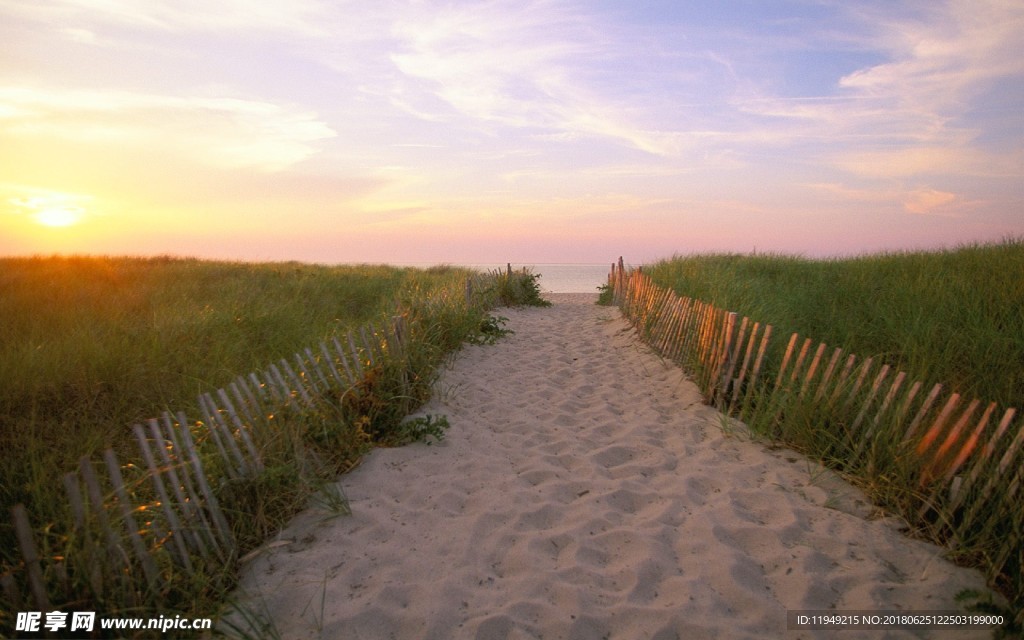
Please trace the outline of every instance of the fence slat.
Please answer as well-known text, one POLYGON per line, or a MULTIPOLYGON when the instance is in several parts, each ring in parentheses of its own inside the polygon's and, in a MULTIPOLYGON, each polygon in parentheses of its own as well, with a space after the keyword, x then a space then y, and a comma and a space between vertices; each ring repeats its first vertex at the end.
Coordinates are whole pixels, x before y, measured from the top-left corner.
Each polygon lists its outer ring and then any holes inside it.
POLYGON ((719 351, 715 363, 712 383, 714 387, 714 392, 719 402, 727 394, 732 374, 736 364, 737 357, 735 345, 741 343, 742 337, 735 335, 738 329, 737 322, 738 314, 734 312, 728 312, 725 316, 720 341, 719 351))
POLYGON ((51 607, 44 581, 38 553, 35 543, 27 512, 23 504, 18 503, 11 509, 11 513, 17 541, 25 564, 30 593, 38 609, 42 611, 50 611, 51 607))
POLYGON ((285 380, 291 383, 295 390, 300 395, 306 407, 314 407, 314 402, 307 390, 305 385, 289 364, 287 360, 282 358, 279 363, 281 372, 286 376, 285 380))
POLYGON ((780 387, 785 375, 786 370, 793 353, 797 341, 799 337, 798 333, 793 333, 791 337, 785 352, 784 357, 780 366, 778 375, 776 379, 775 386, 776 390, 780 387))
MULTIPOLYGON (((997 406, 996 402, 991 402, 988 406, 972 432, 953 460, 945 474, 945 480, 948 481, 952 479, 957 472, 975 450, 982 434, 990 421, 993 414, 997 406)), ((970 480, 965 480, 960 487, 963 491, 969 490, 970 480)), ((953 498, 955 502, 955 493, 953 498)))
POLYGON ((151 588, 156 588, 160 583, 160 576, 155 564, 146 547, 139 533, 139 527, 133 515, 134 506, 127 493, 120 469, 120 465, 113 450, 109 448, 102 453, 107 469, 109 478, 112 484, 120 506, 122 518, 126 528, 132 548, 143 569, 147 581, 151 588))
POLYGON ((119 559, 128 560, 120 548, 120 541, 114 533, 104 506, 102 491, 93 469, 92 464, 88 456, 82 456, 79 461, 79 471, 86 488, 86 495, 89 500, 89 507, 96 518, 107 542, 108 554, 113 562, 119 559))
POLYGON ((253 472, 258 473, 262 471, 264 467, 262 462, 262 458, 255 446, 250 434, 250 428, 242 421, 229 397, 223 388, 217 391, 219 398, 223 404, 224 408, 231 419, 237 432, 245 447, 248 455, 247 461, 253 472))
POLYGON ((256 396, 250 388, 247 379, 240 376, 229 385, 229 389, 238 403, 238 407, 245 416, 249 424, 254 428, 266 423, 266 416, 261 405, 256 396))
POLYGON ((946 438, 941 444, 932 459, 931 465, 933 468, 942 463, 941 460, 954 445, 969 422, 980 404, 980 400, 974 399, 965 410, 959 419, 950 430, 946 438))
MULTIPOLYGON (((376 366, 377 362, 376 351, 373 347, 373 343, 369 338, 367 334, 367 327, 365 326, 360 326, 358 332, 362 342, 362 346, 364 347, 364 353, 371 367, 376 366)), ((372 326, 370 331, 373 331, 372 326)))
POLYGON ((746 416, 748 407, 753 397, 755 388, 760 374, 767 348, 773 329, 772 325, 767 325, 762 336, 754 366, 752 371, 750 380, 747 386, 747 391, 744 397, 743 407, 741 411, 741 416, 746 416))
POLYGON ((267 384, 260 380, 260 379, 255 372, 251 372, 248 376, 248 378, 252 388, 259 396, 264 401, 273 396, 270 389, 267 384))
MULTIPOLYGON (((735 407, 742 389, 746 380, 746 375, 752 359, 754 351, 754 347, 760 328, 760 322, 754 322, 751 332, 747 341, 747 345, 742 362, 739 368, 730 401, 730 411, 735 407)), ((744 321, 748 320, 745 316, 744 321)))
POLYGON ((859 372, 855 381, 843 405, 845 408, 849 408, 855 400, 874 363, 874 357, 869 357, 862 362, 858 370, 859 372))
MULTIPOLYGON (((203 502, 197 490, 192 478, 194 468, 191 463, 191 454, 184 445, 184 437, 180 434, 189 429, 183 415, 179 414, 178 428, 176 429, 169 413, 164 411, 162 423, 163 437, 171 442, 177 463, 173 463, 166 447, 160 449, 162 458, 176 479, 174 485, 179 491, 187 494, 188 498, 180 497, 180 503, 186 507, 185 512, 191 524, 198 520, 201 526, 195 530, 197 541, 201 543, 200 552, 206 556, 209 548, 223 561, 227 561, 227 555, 218 540, 202 506, 203 502)), ((161 436, 156 420, 150 422, 151 431, 156 430, 155 437, 161 436)))
POLYGON ((283 406, 292 400, 292 390, 274 363, 268 366, 263 375, 267 382, 267 386, 271 392, 273 400, 278 406, 283 406))
POLYGON ((836 371, 837 364, 841 358, 844 351, 842 348, 836 347, 833 351, 822 377, 817 385, 817 389, 812 400, 815 404, 819 403, 826 393, 832 378, 836 371))
MULTIPOLYGON (((198 532, 193 530, 193 522, 198 519, 196 505, 199 499, 193 496, 190 500, 186 495, 188 481, 183 481, 178 472, 180 466, 183 473, 187 475, 187 469, 183 461, 175 462, 171 460, 167 445, 167 438, 161 431, 159 423, 156 419, 149 419, 146 424, 149 430, 149 436, 154 442, 153 448, 159 457, 157 464, 162 464, 166 474, 171 490, 174 495, 174 502, 180 510, 180 515, 183 520, 180 523, 180 532, 189 547, 196 550, 205 558, 209 557, 209 553, 202 535, 198 532)), ((175 450, 176 457, 179 452, 175 450)))
MULTIPOLYGON (((182 427, 178 432, 185 451, 194 471, 196 480, 205 499, 205 504, 210 514, 221 542, 220 548, 228 552, 233 552, 235 548, 235 542, 229 525, 221 510, 215 495, 208 483, 204 469, 187 425, 182 427)), ((179 414, 179 424, 188 425, 183 414, 179 414)))
MULTIPOLYGON (((862 406, 851 427, 851 431, 856 431, 860 425, 877 395, 882 385, 890 370, 890 366, 886 364, 882 366, 874 380, 866 398, 862 401, 862 406)), ((863 444, 865 439, 861 439, 863 444)))
POLYGON ((346 352, 338 338, 334 336, 333 341, 337 358, 345 372, 346 380, 342 382, 342 388, 353 386, 357 383, 357 378, 350 367, 348 362, 351 356, 346 352))
MULTIPOLYGON (((2 589, 4 596, 10 605, 12 611, 21 611, 27 608, 23 605, 21 595, 16 581, 12 573, 9 572, 0 574, 0 589, 2 589)), ((43 611, 48 611, 50 607, 39 607, 43 611)))
POLYGON ((347 339, 352 359, 352 363, 354 364, 356 373, 356 385, 365 378, 365 373, 362 358, 356 346, 352 332, 351 331, 347 333, 347 339))
POLYGON ((225 433, 221 426, 219 411, 213 403, 212 398, 207 392, 199 396, 198 401, 205 420, 203 422, 207 429, 219 452, 230 477, 234 479, 244 478, 247 474, 245 463, 234 441, 229 432, 225 433))
POLYGON ((343 389, 347 384, 345 380, 342 377, 327 346, 326 342, 321 341, 318 346, 323 357, 322 361, 327 367, 335 383, 336 388, 343 389))
POLYGON ((740 354, 743 350, 743 346, 749 325, 749 318, 743 317, 736 332, 734 342, 734 346, 728 354, 728 365, 723 374, 723 382, 721 389, 723 399, 730 394, 732 385, 736 383, 734 377, 740 364, 740 354))
POLYGON ((914 418, 911 422, 903 438, 904 442, 909 442, 916 434, 918 428, 930 410, 942 389, 942 383, 937 383, 932 388, 919 409, 914 418))
POLYGON ((162 473, 157 464, 142 425, 136 423, 132 428, 150 475, 152 482, 160 500, 160 506, 170 528, 170 536, 177 552, 176 559, 190 574, 194 571, 185 541, 185 529, 178 517, 173 507, 174 503, 163 481, 162 473))
POLYGON ((986 443, 981 452, 969 475, 971 484, 976 480, 981 471, 983 466, 991 459, 1000 440, 1007 431, 1016 411, 1015 407, 1006 410, 998 426, 993 434, 986 443))
POLYGON ((790 383, 794 382, 798 379, 803 363, 805 360, 811 344, 812 344, 812 339, 806 337, 802 345, 790 376, 790 383))
POLYGON ((934 440, 938 437, 950 414, 954 411, 960 400, 960 394, 954 393, 948 398, 947 402, 936 419, 919 442, 916 448, 918 455, 923 454, 930 446, 934 440))
POLYGON ((312 363, 307 363, 300 353, 296 353, 292 355, 295 362, 295 371, 298 378, 307 391, 317 395, 321 389, 319 378, 313 375, 313 370, 312 363))
POLYGON ((906 372, 899 371, 893 381, 888 390, 878 411, 875 415, 872 423, 873 428, 877 428, 880 423, 882 418, 891 406, 895 398, 898 394, 906 377, 906 372))
POLYGON ((326 374, 325 370, 329 363, 327 359, 318 359, 310 347, 303 349, 310 368, 316 376, 318 380, 318 391, 323 392, 328 390, 333 386, 326 374))
POLYGON ((818 346, 809 366, 799 393, 799 397, 804 397, 819 366, 823 354, 828 345, 822 342, 818 346))

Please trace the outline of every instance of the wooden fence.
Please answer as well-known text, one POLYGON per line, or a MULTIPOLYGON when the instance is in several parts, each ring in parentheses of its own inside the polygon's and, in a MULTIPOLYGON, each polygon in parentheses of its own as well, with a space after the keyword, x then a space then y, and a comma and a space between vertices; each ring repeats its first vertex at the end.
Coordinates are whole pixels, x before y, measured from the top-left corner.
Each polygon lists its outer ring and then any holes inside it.
POLYGON ((271 364, 263 370, 239 377, 223 388, 198 396, 199 415, 166 414, 131 427, 137 462, 126 464, 109 448, 98 458, 82 456, 77 469, 59 478, 67 497, 68 523, 32 523, 28 509, 19 503, 10 512, 22 563, 0 573, 0 595, 13 610, 49 611, 74 603, 93 607, 105 603, 118 610, 144 607, 176 577, 195 575, 207 559, 221 566, 238 557, 238 546, 226 513, 217 498, 225 488, 254 480, 265 470, 258 442, 282 431, 282 413, 312 411, 325 399, 336 402, 345 394, 358 393, 371 369, 380 364, 402 362, 418 318, 444 318, 451 310, 490 307, 495 274, 467 280, 464 290, 444 290, 417 302, 417 312, 393 317, 388 327, 367 325, 271 364))
POLYGON ((614 302, 635 326, 643 339, 664 357, 688 369, 709 404, 752 425, 762 433, 797 445, 813 454, 838 462, 845 472, 904 486, 899 508, 910 524, 985 566, 992 581, 1013 594, 1019 606, 1024 588, 1024 509, 1020 509, 1024 462, 1024 430, 1014 408, 1001 410, 993 403, 969 400, 937 383, 926 391, 922 381, 908 381, 908 374, 871 357, 862 358, 793 333, 783 348, 773 343, 773 327, 657 286, 641 269, 626 270, 621 259, 613 265, 608 279, 614 302))

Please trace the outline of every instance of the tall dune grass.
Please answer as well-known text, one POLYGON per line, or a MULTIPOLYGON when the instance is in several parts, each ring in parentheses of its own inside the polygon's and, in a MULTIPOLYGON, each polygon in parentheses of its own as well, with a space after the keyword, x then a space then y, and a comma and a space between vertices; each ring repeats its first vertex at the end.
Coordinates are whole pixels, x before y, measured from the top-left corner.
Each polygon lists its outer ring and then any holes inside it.
POLYGON ((465 279, 470 272, 456 269, 415 270, 381 266, 318 266, 295 263, 259 264, 214 262, 172 258, 52 257, 0 259, 0 490, 0 504, 5 510, 87 453, 127 439, 129 426, 167 410, 192 412, 196 395, 321 340, 381 315, 407 293, 465 279))
POLYGON ((780 336, 796 332, 830 344, 843 346, 849 353, 873 355, 921 380, 943 383, 964 395, 982 398, 1006 406, 1024 407, 1024 302, 1024 239, 1009 239, 1000 243, 966 246, 946 251, 887 253, 848 259, 812 260, 776 255, 713 255, 679 256, 644 267, 656 283, 672 288, 677 294, 699 299, 773 325, 780 336))

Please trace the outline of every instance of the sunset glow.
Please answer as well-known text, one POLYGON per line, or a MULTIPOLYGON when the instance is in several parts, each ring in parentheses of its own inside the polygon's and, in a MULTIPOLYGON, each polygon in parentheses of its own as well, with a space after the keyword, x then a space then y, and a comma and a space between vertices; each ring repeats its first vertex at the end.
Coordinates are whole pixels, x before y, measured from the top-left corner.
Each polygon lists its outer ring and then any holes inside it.
POLYGON ((54 227, 65 227, 75 224, 79 219, 80 215, 78 212, 66 209, 46 209, 39 212, 35 215, 35 219, 42 225, 54 227))
POLYGON ((695 251, 783 251, 813 256, 938 247, 1024 234, 1024 7, 1020 0, 682 2, 659 0, 416 2, 338 4, 324 0, 281 0, 185 6, 169 0, 0 0, 0 255, 46 253, 183 254, 215 258, 333 262, 609 262, 622 254, 635 262, 695 251))

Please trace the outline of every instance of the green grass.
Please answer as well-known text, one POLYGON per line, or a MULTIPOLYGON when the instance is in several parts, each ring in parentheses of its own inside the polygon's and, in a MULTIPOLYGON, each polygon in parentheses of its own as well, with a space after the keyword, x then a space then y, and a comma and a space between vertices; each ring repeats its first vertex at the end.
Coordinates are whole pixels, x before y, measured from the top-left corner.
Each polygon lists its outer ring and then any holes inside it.
POLYGON ((672 288, 677 294, 703 300, 752 319, 774 325, 776 336, 797 333, 858 354, 879 356, 897 369, 929 383, 941 382, 967 397, 977 397, 1006 406, 1024 407, 1024 303, 1024 240, 1014 239, 995 244, 965 246, 949 251, 890 253, 848 259, 814 260, 776 255, 695 255, 661 261, 643 268, 657 284, 672 288))
POLYGON ((84 454, 124 440, 131 424, 159 415, 162 410, 194 412, 196 396, 340 332, 381 316, 408 292, 465 279, 469 272, 452 269, 417 270, 378 266, 325 267, 295 263, 275 264, 226 263, 174 258, 51 258, 0 258, 0 419, 0 504, 5 512, 84 454))
MULTIPOLYGON (((168 409, 196 418, 196 397, 332 336, 371 322, 379 327, 397 314, 407 318, 407 334, 402 351, 364 368, 364 376, 354 387, 326 393, 309 409, 293 404, 275 412, 269 425, 251 431, 266 470, 242 482, 226 482, 210 440, 197 442, 242 554, 261 543, 337 475, 352 467, 371 447, 442 438, 448 422, 442 417, 405 418, 428 399, 439 367, 466 339, 488 338, 485 329, 494 324, 485 311, 496 304, 540 303, 529 296, 536 278, 527 273, 515 275, 519 298, 506 296, 509 280, 444 265, 423 270, 376 266, 332 267, 310 265, 226 263, 173 258, 51 258, 0 259, 0 488, 0 573, 23 574, 8 514, 14 504, 25 503, 34 526, 52 599, 113 615, 127 611, 172 612, 196 616, 211 615, 234 582, 234 562, 200 562, 195 576, 178 575, 170 563, 160 569, 171 578, 159 593, 137 592, 129 586, 99 598, 90 585, 90 546, 70 523, 60 477, 74 468, 79 457, 114 447, 131 490, 145 503, 148 485, 129 428, 168 409), (467 277, 475 280, 473 300, 467 300, 467 277), (54 569, 58 558, 64 558, 62 572, 54 569)), ((0 630, 8 622, 0 611, 0 630)))

